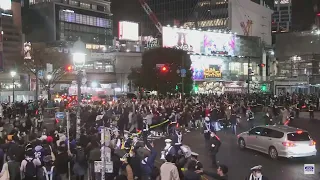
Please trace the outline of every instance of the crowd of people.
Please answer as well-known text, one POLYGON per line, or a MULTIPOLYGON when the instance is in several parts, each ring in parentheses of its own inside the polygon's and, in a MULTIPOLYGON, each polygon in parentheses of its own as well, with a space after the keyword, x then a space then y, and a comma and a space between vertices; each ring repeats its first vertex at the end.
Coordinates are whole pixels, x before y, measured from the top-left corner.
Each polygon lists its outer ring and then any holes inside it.
MULTIPOLYGON (((76 140, 76 117, 74 109, 67 109, 64 103, 57 102, 50 105, 61 111, 70 111, 71 131, 68 135, 65 127, 52 125, 48 128, 43 125, 45 109, 49 104, 45 102, 37 102, 6 104, 0 106, 1 119, 0 124, 1 129, 0 148, 0 165, 2 169, 0 176, 3 180, 15 180, 22 179, 56 180, 72 178, 83 180, 86 174, 93 180, 101 179, 101 174, 94 170, 94 161, 101 161, 101 139, 99 127, 104 126, 110 128, 112 140, 109 146, 111 150, 111 160, 113 164, 112 173, 106 173, 105 179, 150 180, 160 179, 165 180, 197 180, 208 176, 220 180, 228 179, 228 166, 217 163, 216 157, 222 143, 216 132, 231 127, 233 133, 236 134, 236 128, 239 123, 239 116, 247 116, 249 127, 253 126, 254 116, 259 104, 265 107, 269 106, 266 111, 266 116, 279 116, 278 109, 279 104, 285 107, 280 111, 285 117, 284 111, 294 106, 296 111, 306 104, 310 104, 311 98, 315 111, 320 103, 314 98, 288 94, 277 97, 262 94, 240 95, 225 94, 220 96, 212 95, 198 95, 181 99, 174 97, 153 97, 142 99, 130 99, 122 98, 110 103, 101 103, 97 105, 86 105, 81 107, 81 133, 80 138, 76 140), (198 154, 183 144, 183 133, 193 129, 200 129, 204 136, 205 143, 210 155, 214 172, 205 171, 202 164, 197 160, 198 154), (157 152, 152 141, 148 141, 149 137, 159 133, 167 135, 166 145, 161 152, 157 152), (156 166, 155 161, 161 154, 162 166, 156 166)), ((261 166, 252 168, 252 173, 246 178, 250 180, 256 179, 267 180, 261 173, 261 166)))

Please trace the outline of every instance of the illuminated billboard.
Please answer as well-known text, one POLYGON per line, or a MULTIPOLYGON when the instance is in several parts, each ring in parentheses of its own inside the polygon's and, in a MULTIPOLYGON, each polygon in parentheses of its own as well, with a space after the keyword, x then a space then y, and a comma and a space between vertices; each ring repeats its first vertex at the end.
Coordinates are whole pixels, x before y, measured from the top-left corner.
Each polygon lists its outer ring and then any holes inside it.
POLYGON ((163 47, 181 49, 191 52, 200 54, 213 55, 219 54, 220 55, 234 55, 236 47, 236 35, 229 33, 219 33, 215 32, 203 31, 194 30, 178 28, 168 27, 163 27, 163 47))
POLYGON ((11 10, 11 0, 0 0, 0 9, 7 10, 11 10))
POLYGON ((134 41, 138 41, 139 39, 139 24, 137 23, 125 21, 120 21, 119 24, 119 40, 125 40, 134 41))
POLYGON ((222 77, 222 73, 225 69, 225 64, 224 60, 219 57, 213 56, 189 55, 192 63, 191 65, 192 75, 192 79, 195 81, 215 80, 220 80, 222 77))

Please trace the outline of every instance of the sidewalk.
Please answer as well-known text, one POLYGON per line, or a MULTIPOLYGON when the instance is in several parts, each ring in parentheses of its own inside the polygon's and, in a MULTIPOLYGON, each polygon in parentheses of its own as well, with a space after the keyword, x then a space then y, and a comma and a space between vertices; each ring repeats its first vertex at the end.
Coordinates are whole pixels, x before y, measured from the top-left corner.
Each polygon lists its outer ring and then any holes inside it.
MULTIPOLYGON (((299 117, 298 119, 305 120, 309 120, 310 119, 309 114, 309 112, 300 112, 299 117)), ((316 120, 320 120, 320 112, 319 111, 315 111, 314 114, 314 119, 316 120)))

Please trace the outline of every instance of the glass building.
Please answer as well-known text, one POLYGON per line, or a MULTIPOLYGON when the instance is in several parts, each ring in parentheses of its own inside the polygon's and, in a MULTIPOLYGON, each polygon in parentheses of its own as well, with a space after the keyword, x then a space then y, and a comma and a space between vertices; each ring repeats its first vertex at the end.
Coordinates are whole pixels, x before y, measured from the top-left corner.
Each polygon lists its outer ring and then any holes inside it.
POLYGON ((113 29, 112 15, 110 9, 111 2, 108 0, 54 0, 29 0, 29 7, 25 6, 23 11, 26 15, 24 21, 24 29, 27 41, 45 42, 64 41, 75 41, 80 37, 85 43, 99 46, 102 45, 112 45, 113 41, 112 29, 113 29))

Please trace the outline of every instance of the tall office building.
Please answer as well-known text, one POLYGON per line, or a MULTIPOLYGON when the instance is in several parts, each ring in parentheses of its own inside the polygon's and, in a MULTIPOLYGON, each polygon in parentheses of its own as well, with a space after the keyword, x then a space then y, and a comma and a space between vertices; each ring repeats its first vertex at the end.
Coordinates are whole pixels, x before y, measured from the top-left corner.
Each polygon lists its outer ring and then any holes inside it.
POLYGON ((292 22, 292 4, 291 0, 275 0, 273 17, 272 24, 272 32, 287 32, 291 30, 292 22))
POLYGON ((0 65, 0 70, 5 72, 9 72, 15 67, 19 60, 21 60, 22 46, 21 22, 21 5, 19 0, 12 0, 10 5, 9 3, 5 10, 0 8, 0 65))
POLYGON ((24 31, 26 35, 26 40, 33 42, 55 42, 59 41, 74 42, 80 37, 82 41, 86 43, 89 48, 104 49, 113 44, 113 34, 112 30, 113 28, 112 15, 110 9, 111 1, 109 0, 38 0, 29 0, 29 7, 24 4, 25 7, 23 12, 24 14, 24 31))

